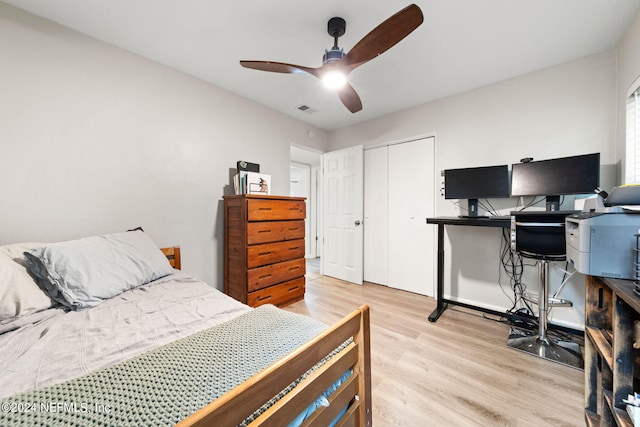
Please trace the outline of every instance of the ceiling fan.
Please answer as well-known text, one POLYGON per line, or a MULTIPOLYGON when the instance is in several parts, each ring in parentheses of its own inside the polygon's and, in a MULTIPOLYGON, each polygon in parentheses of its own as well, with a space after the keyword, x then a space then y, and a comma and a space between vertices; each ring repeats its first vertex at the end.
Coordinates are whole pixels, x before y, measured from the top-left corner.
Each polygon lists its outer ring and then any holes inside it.
POLYGON ((334 38, 334 45, 330 50, 326 50, 323 59, 323 66, 316 68, 278 62, 241 60, 240 64, 246 68, 272 72, 297 74, 302 73, 307 73, 319 78, 328 85, 337 88, 338 95, 343 104, 354 114, 362 109, 362 103, 354 88, 347 82, 346 76, 357 67, 377 57, 402 40, 420 25, 423 21, 423 13, 417 5, 412 4, 387 19, 371 31, 356 44, 346 55, 343 49, 338 47, 338 38, 345 34, 346 24, 344 19, 337 17, 331 18, 328 23, 328 34, 334 38))

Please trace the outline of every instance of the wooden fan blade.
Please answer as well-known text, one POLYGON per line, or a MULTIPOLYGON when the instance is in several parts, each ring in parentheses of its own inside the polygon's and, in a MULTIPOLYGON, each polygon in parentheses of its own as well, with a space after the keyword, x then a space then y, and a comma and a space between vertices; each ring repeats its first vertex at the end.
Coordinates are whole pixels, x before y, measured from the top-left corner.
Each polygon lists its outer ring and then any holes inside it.
POLYGON ((345 56, 340 62, 350 71, 376 57, 380 55, 399 42, 421 25, 424 19, 421 9, 417 5, 412 4, 392 16, 383 22, 371 31, 354 46, 345 56))
POLYGON ((289 73, 294 74, 307 73, 319 77, 319 69, 278 62, 264 61, 251 61, 241 60, 240 63, 243 67, 256 70, 283 73, 289 73))
POLYGON ((361 110, 362 110, 362 103, 360 98, 353 87, 348 83, 345 86, 338 90, 338 95, 341 100, 348 110, 349 109, 353 114, 361 110))

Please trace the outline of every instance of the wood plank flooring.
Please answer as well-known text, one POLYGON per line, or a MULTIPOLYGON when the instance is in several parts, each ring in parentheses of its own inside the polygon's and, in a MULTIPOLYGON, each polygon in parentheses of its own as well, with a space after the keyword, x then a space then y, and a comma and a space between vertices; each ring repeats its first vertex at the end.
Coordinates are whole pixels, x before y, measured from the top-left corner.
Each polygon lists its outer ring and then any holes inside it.
POLYGON ((371 330, 373 417, 375 427, 398 426, 584 426, 584 372, 506 347, 509 326, 485 318, 479 311, 451 307, 434 323, 428 322, 427 316, 436 306, 432 298, 368 283, 358 286, 320 275, 312 268, 308 269, 306 299, 284 308, 329 323, 333 323, 365 302, 371 309, 371 330))

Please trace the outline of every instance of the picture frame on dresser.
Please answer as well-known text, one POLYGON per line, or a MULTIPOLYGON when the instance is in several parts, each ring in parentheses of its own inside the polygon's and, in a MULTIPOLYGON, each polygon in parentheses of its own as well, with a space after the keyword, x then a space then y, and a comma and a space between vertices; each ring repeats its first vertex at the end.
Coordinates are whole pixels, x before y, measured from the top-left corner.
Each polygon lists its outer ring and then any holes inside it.
POLYGON ((224 293, 246 304, 255 307, 265 304, 272 304, 281 307, 303 299, 305 291, 305 235, 306 199, 298 197, 247 194, 224 196, 224 293))

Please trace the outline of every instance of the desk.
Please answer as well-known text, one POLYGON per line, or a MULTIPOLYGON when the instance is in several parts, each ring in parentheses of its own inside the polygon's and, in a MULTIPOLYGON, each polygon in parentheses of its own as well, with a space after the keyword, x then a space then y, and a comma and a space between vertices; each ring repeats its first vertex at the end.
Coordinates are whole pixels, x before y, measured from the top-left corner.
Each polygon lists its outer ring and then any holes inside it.
POLYGON ((428 317, 429 321, 435 322, 446 309, 448 304, 457 305, 472 308, 478 308, 466 304, 444 298, 444 243, 445 225, 468 226, 476 226, 502 228, 510 228, 511 224, 511 219, 489 219, 486 217, 468 218, 454 217, 435 217, 426 219, 427 224, 436 224, 438 228, 437 268, 437 289, 436 293, 437 303, 437 307, 428 317))

